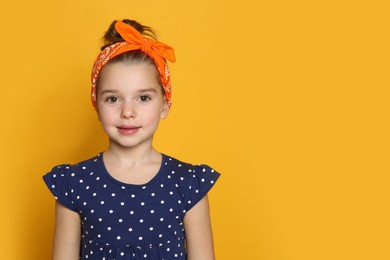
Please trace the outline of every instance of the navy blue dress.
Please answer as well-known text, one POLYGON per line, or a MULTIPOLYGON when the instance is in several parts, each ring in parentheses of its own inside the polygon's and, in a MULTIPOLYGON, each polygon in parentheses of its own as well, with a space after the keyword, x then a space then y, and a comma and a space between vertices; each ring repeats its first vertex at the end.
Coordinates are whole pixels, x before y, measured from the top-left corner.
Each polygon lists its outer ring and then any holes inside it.
POLYGON ((162 164, 159 171, 152 180, 143 185, 136 185, 123 183, 113 178, 106 170, 101 153, 90 159, 74 165, 61 165, 54 167, 52 171, 43 176, 44 181, 57 200, 65 206, 80 215, 82 228, 81 241, 81 259, 107 260, 134 259, 170 260, 175 259, 185 260, 186 256, 184 243, 185 235, 183 220, 186 213, 208 193, 221 174, 206 165, 193 165, 182 162, 163 154, 162 164))

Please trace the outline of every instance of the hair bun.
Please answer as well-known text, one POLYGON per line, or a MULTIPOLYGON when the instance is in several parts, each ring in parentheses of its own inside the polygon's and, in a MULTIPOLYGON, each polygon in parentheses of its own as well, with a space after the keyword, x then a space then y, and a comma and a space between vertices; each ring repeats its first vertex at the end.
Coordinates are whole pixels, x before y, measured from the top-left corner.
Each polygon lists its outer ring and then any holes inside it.
MULTIPOLYGON (((110 25, 103 37, 103 45, 101 48, 101 50, 110 45, 118 42, 125 41, 115 29, 115 25, 117 21, 118 20, 114 20, 110 25)), ((130 25, 140 32, 144 37, 148 37, 153 39, 156 40, 156 36, 152 29, 150 27, 146 26, 145 26, 134 20, 127 19, 123 19, 122 22, 123 22, 130 25)))

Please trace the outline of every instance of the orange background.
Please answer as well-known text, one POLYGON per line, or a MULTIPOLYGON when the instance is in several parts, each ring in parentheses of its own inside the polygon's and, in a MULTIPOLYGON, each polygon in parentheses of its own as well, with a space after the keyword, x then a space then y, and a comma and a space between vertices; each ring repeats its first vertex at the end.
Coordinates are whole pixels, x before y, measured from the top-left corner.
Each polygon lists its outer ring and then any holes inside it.
POLYGON ((141 1, 117 0, 55 1, 51 0, 29 1, 23 0, 2 2, 0 19, 1 141, 1 224, 0 259, 50 259, 54 219, 54 200, 40 177, 58 163, 76 163, 105 149, 106 141, 89 100, 89 79, 91 66, 98 52, 100 38, 112 19, 132 18, 156 28, 160 40, 175 47, 178 62, 171 65, 173 89, 173 106, 170 116, 163 122, 156 136, 156 147, 166 153, 186 161, 209 164, 224 174, 210 194, 217 259, 271 260, 390 259, 389 160, 389 68, 389 7, 386 1, 263 1, 250 0, 234 1, 210 0, 188 1, 169 0, 141 1))

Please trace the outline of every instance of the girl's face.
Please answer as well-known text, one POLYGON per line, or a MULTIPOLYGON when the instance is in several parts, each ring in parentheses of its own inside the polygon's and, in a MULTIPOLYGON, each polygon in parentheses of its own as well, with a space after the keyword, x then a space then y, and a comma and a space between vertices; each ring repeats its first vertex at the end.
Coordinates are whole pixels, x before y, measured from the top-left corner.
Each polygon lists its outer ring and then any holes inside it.
POLYGON ((163 95, 161 86, 158 81, 157 72, 153 65, 143 63, 139 64, 126 64, 118 61, 117 63, 107 64, 102 70, 99 76, 99 83, 97 91, 97 107, 99 119, 105 132, 108 136, 110 141, 110 147, 117 146, 124 148, 135 148, 141 146, 151 146, 154 134, 161 118, 165 118, 168 114, 169 108, 163 95))

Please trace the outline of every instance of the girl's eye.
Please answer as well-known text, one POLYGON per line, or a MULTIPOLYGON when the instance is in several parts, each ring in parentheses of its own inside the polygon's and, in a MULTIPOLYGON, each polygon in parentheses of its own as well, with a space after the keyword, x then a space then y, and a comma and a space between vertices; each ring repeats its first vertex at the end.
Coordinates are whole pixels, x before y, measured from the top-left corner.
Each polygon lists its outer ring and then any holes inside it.
POLYGON ((119 99, 117 97, 113 96, 106 98, 106 102, 110 103, 114 103, 118 102, 119 99))
POLYGON ((147 95, 142 95, 144 96, 140 96, 140 98, 139 98, 141 102, 146 102, 152 99, 151 98, 151 97, 147 95))

